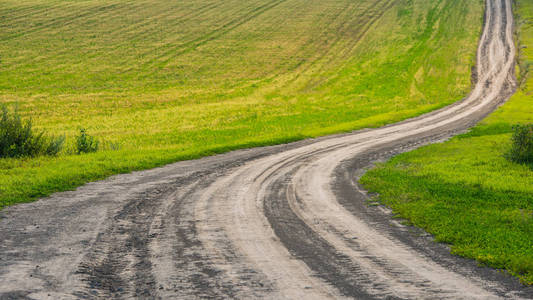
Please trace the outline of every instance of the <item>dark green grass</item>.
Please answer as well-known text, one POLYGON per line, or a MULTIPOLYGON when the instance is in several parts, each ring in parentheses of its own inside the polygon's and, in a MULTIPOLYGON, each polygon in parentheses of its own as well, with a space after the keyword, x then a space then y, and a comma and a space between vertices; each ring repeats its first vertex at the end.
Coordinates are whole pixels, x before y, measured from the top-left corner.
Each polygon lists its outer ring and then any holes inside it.
MULTIPOLYGON (((380 193, 379 200, 390 207, 403 218, 435 235, 437 240, 451 244, 453 253, 475 259, 492 267, 506 269, 527 284, 533 284, 533 165, 509 162, 505 157, 511 146, 512 125, 533 123, 533 79, 523 78, 521 88, 507 103, 468 133, 457 137, 445 143, 427 146, 412 152, 400 155, 370 171, 361 180, 369 191, 380 193)), ((525 76, 530 72, 523 69, 525 61, 533 59, 533 1, 517 0, 516 10, 521 50, 520 55, 522 69, 519 73, 525 76)))

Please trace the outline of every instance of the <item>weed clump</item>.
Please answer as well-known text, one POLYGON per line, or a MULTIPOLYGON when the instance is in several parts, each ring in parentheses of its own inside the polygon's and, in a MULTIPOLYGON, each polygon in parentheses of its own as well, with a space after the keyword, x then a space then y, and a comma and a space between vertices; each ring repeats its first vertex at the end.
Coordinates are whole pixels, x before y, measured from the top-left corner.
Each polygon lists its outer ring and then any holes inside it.
POLYGON ((0 123, 0 158, 27 157, 33 157, 41 155, 57 155, 62 149, 64 142, 64 136, 56 137, 51 137, 45 136, 44 131, 34 131, 32 127, 32 120, 23 121, 17 110, 9 111, 6 105, 0 107, 1 112, 0 123))
POLYGON ((99 142, 93 137, 87 134, 85 127, 80 129, 80 133, 76 138, 76 153, 78 154, 95 152, 98 151, 99 146, 99 142))
POLYGON ((524 125, 514 125, 512 128, 513 131, 511 139, 512 143, 511 149, 509 151, 506 156, 511 161, 518 163, 533 163, 533 124, 526 124, 524 125))

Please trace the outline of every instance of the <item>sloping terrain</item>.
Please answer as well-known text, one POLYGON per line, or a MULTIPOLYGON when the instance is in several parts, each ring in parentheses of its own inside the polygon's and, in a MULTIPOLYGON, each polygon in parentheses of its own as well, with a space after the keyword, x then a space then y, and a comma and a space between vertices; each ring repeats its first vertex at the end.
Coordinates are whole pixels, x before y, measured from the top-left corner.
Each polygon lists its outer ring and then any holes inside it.
POLYGON ((470 91, 470 70, 475 60, 475 51, 482 23, 482 1, 427 0, 330 0, 234 1, 210 0, 178 1, 156 0, 90 0, 74 1, 52 0, 0 0, 0 102, 18 107, 24 117, 33 119, 35 125, 55 135, 66 135, 67 149, 56 158, 0 160, 0 207, 31 200, 58 190, 66 190, 113 174, 159 166, 172 162, 259 145, 269 145, 368 127, 376 127, 415 116, 460 100, 470 91), (81 126, 101 141, 101 150, 96 153, 79 156, 71 149, 81 126))
POLYGON ((477 54, 477 82, 471 94, 462 101, 437 111, 385 127, 270 147, 243 150, 196 160, 180 162, 157 169, 118 176, 86 185, 73 192, 58 193, 49 198, 4 209, 0 221, 0 295, 4 297, 58 298, 62 297, 141 298, 225 298, 318 299, 351 297, 363 299, 532 298, 533 291, 507 275, 449 255, 445 247, 391 220, 390 215, 378 207, 369 207, 353 178, 374 160, 447 138, 472 126, 508 98, 515 90, 514 67, 515 48, 512 38, 513 19, 510 0, 487 0, 486 21, 477 54))

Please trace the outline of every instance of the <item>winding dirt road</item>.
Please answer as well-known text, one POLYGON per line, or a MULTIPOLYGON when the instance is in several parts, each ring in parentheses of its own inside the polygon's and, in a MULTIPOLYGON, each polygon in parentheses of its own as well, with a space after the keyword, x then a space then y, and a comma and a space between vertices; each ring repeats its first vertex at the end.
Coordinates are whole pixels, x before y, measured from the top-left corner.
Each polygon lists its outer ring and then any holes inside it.
POLYGON ((513 93, 515 84, 513 75, 515 50, 512 38, 513 23, 510 0, 487 0, 486 20, 478 51, 477 82, 471 94, 461 102, 423 116, 381 128, 303 141, 285 145, 244 150, 197 160, 180 162, 157 169, 115 176, 103 181, 88 184, 75 191, 60 193, 33 203, 13 206, 0 213, 0 299, 151 298, 177 299, 212 298, 324 299, 329 298, 388 299, 451 299, 533 298, 533 290, 519 284, 516 279, 492 269, 479 267, 472 261, 451 256, 446 246, 433 242, 427 234, 394 221, 385 207, 365 205, 366 194, 357 185, 357 178, 374 162, 425 144, 443 140, 467 129, 492 111, 513 93))

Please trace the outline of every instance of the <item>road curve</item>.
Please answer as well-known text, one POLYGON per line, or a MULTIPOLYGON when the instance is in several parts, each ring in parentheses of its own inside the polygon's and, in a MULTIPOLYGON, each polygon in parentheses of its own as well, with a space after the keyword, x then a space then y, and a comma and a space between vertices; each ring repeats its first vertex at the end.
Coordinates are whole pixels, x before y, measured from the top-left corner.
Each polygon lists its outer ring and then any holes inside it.
POLYGON ((477 82, 470 95, 460 102, 429 114, 377 129, 365 130, 277 146, 242 150, 192 161, 185 161, 152 170, 116 176, 80 187, 75 191, 59 193, 33 203, 12 206, 0 212, 0 299, 144 298, 183 299, 210 298, 324 299, 332 298, 383 299, 484 299, 513 298, 533 299, 533 291, 505 273, 478 266, 472 261, 451 256, 446 246, 433 242, 430 236, 417 229, 403 226, 390 217, 390 212, 385 207, 365 205, 366 194, 358 186, 357 179, 372 162, 430 143, 443 140, 466 130, 492 111, 512 94, 515 88, 514 69, 515 49, 512 38, 513 21, 510 0, 487 0, 484 27, 477 54, 477 82))

